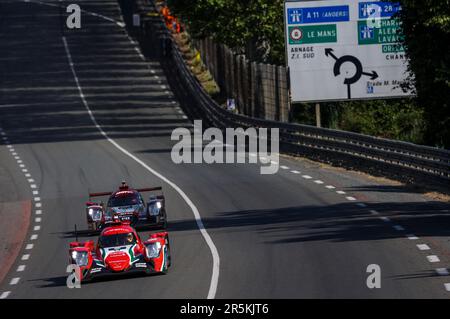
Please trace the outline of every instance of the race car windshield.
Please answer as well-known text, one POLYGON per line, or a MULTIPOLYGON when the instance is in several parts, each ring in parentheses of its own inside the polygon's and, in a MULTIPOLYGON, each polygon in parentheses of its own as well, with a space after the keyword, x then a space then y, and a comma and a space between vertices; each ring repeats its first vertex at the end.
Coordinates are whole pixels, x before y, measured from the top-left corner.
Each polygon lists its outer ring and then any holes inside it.
POLYGON ((116 197, 110 198, 109 202, 108 203, 108 207, 112 207, 127 206, 135 205, 139 203, 138 198, 134 196, 119 196, 121 197, 116 197))
POLYGON ((127 245, 131 245, 136 243, 136 239, 133 234, 128 234, 124 233, 126 234, 118 234, 100 237, 99 242, 100 242, 100 246, 105 248, 110 247, 122 246, 127 245))

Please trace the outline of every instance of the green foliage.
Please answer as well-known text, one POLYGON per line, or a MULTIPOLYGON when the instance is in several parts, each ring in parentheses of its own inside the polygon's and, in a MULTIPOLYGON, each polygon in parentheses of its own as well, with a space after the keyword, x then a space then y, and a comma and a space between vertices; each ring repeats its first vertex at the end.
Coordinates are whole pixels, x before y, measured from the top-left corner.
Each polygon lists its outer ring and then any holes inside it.
POLYGON ((218 42, 223 43, 239 52, 244 53, 250 44, 254 47, 256 51, 268 51, 266 52, 257 52, 260 61, 280 64, 284 64, 284 49, 283 0, 199 0, 195 1, 187 0, 168 0, 169 6, 182 20, 188 27, 189 31, 193 37, 202 37, 211 36, 218 42))
POLYGON ((411 83, 415 84, 418 96, 418 103, 424 108, 425 129, 424 142, 428 144, 450 148, 450 108, 449 104, 450 94, 450 0, 402 0, 403 12, 402 17, 408 56, 410 57, 410 68, 415 75, 415 79, 411 79, 411 83))

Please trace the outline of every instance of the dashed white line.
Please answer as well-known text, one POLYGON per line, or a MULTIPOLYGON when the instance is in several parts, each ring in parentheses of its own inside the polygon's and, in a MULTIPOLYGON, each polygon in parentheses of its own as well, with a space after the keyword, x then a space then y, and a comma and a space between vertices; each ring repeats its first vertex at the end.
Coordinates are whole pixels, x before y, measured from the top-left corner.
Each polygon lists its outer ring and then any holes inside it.
POLYGON ((305 179, 312 179, 312 177, 308 175, 303 175, 301 176, 305 179))
POLYGON ((418 249, 423 251, 426 250, 430 250, 430 247, 426 244, 418 244, 416 245, 418 249))
POLYGON ((398 225, 393 225, 393 228, 398 231, 403 231, 406 229, 402 226, 398 225))
POLYGON ((34 245, 35 244, 27 244, 25 249, 28 250, 29 250, 33 249, 34 245))
POLYGON ((429 255, 428 257, 427 255, 427 260, 431 263, 441 262, 440 261, 440 260, 438 256, 434 255, 429 255))
POLYGON ((385 222, 390 222, 390 219, 387 217, 383 216, 379 218, 381 219, 381 220, 385 222))
POLYGON ((347 193, 344 191, 339 190, 335 192, 338 194, 339 194, 343 195, 347 193))
POLYGON ((40 218, 42 217, 36 217, 35 220, 36 223, 40 223, 42 219, 40 218))
POLYGON ((319 184, 324 184, 324 182, 320 180, 315 180, 314 183, 318 184, 321 185, 319 184))
POLYGON ((326 185, 325 187, 328 189, 335 189, 335 186, 331 185, 326 185))
POLYGON ((6 299, 9 295, 11 292, 12 291, 7 291, 3 292, 0 296, 0 299, 6 299))
POLYGON ((36 180, 29 178, 31 179, 28 179, 29 184, 30 183, 34 183, 35 181, 36 180))
POLYGON ((28 260, 30 256, 29 254, 24 254, 23 256, 22 254, 21 260, 28 260))
POLYGON ((370 213, 374 215, 379 215, 379 212, 375 210, 370 210, 370 213))
POLYGON ((356 198, 349 196, 347 196, 346 199, 350 201, 356 201, 356 198))
POLYGON ((36 202, 38 203, 35 203, 35 207, 38 208, 42 207, 42 204, 40 202, 36 202))
POLYGON ((41 229, 41 226, 37 225, 35 226, 34 227, 34 231, 37 231, 41 229))
POLYGON ((450 283, 445 283, 444 286, 446 290, 446 291, 450 291, 450 283))
POLYGON ((32 193, 34 195, 38 195, 39 193, 39 191, 35 190, 33 190, 32 193))
POLYGON ((36 215, 41 215, 42 214, 42 210, 36 210, 35 214, 36 212, 36 215))
POLYGON ((12 278, 9 284, 11 285, 15 285, 19 282, 20 278, 19 277, 16 277, 12 278))
POLYGON ((25 270, 26 266, 24 265, 19 265, 17 269, 17 272, 23 272, 25 270))
POLYGON ((40 197, 34 197, 34 201, 38 202, 42 200, 41 199, 40 197))
POLYGON ((38 235, 36 234, 32 234, 30 238, 30 240, 36 240, 38 237, 38 235))
POLYGON ((38 187, 34 184, 32 184, 30 186, 32 189, 36 189, 38 187))
POLYGON ((405 236, 410 240, 418 240, 419 238, 413 234, 409 234, 405 236))
POLYGON ((296 174, 300 174, 300 172, 296 170, 292 170, 291 173, 296 174))
POLYGON ((288 170, 290 168, 286 166, 280 166, 280 168, 284 170, 288 170))

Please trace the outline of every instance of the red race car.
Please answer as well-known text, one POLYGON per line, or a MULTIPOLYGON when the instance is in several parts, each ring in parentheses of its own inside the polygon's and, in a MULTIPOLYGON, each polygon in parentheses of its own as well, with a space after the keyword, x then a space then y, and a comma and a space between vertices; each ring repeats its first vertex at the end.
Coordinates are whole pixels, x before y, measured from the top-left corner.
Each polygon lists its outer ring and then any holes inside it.
POLYGON ((140 223, 152 226, 159 226, 163 228, 167 228, 167 217, 165 207, 165 197, 161 194, 154 194, 154 192, 162 191, 161 187, 134 189, 130 188, 124 181, 116 192, 89 193, 89 200, 86 204, 86 213, 88 226, 89 230, 100 230, 109 222, 113 221, 115 215, 122 221, 129 222, 133 227, 140 223), (91 201, 91 197, 101 197, 103 196, 109 196, 106 208, 103 202, 97 203, 91 201), (141 194, 143 192, 152 192, 146 204, 141 194))
POLYGON ((171 264, 170 248, 168 235, 167 231, 150 234, 146 241, 142 241, 135 229, 128 224, 119 221, 110 223, 101 233, 96 246, 92 240, 84 242, 71 242, 69 252, 69 262, 80 267, 80 282, 84 281, 88 281, 96 277, 135 272, 140 272, 148 274, 153 273, 166 273, 171 264))

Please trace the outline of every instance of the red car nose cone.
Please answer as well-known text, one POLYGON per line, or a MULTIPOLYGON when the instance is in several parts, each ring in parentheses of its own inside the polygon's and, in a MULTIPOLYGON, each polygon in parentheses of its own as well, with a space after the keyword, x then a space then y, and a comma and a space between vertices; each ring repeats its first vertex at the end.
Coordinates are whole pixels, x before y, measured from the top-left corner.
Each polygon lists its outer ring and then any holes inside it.
POLYGON ((123 271, 127 269, 130 263, 130 259, 128 255, 124 252, 116 252, 109 254, 106 259, 105 262, 108 268, 113 271, 118 272, 123 271))

